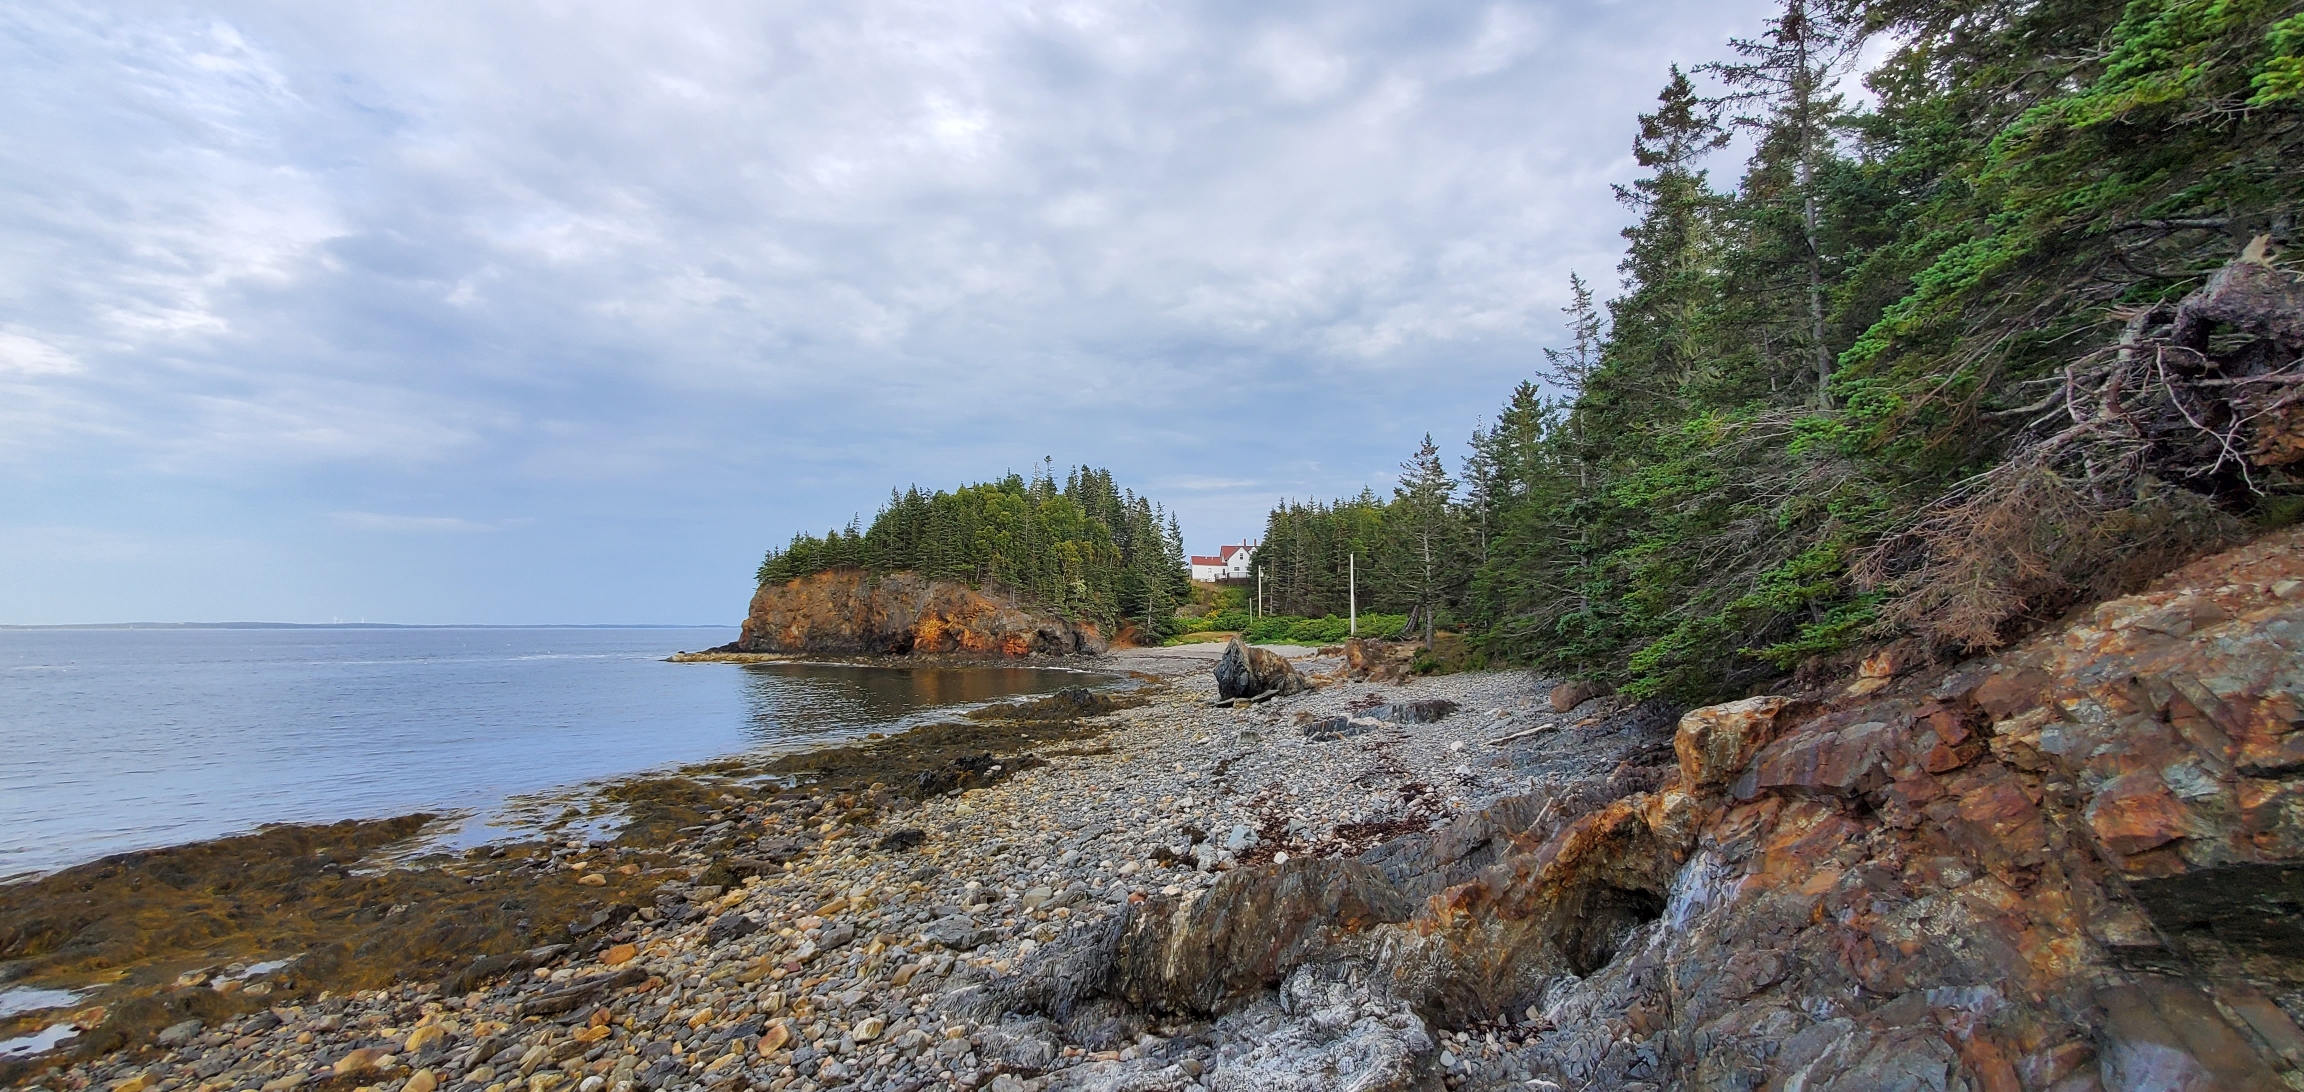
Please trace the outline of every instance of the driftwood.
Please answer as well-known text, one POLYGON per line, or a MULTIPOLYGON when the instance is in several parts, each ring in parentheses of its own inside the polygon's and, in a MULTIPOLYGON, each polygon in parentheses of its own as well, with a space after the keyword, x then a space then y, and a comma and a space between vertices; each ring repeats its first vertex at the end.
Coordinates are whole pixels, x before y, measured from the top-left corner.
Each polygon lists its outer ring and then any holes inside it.
POLYGON ((1555 729, 1558 725, 1551 723, 1545 723, 1532 728, 1510 734, 1487 741, 1490 746, 1501 746, 1555 729))
MULTIPOLYGON (((1490 746, 1499 746, 1561 728, 1557 723, 1545 723, 1532 728, 1510 734, 1487 741, 1490 746)), ((1569 725, 1565 726, 1565 730, 1572 730, 1587 727, 1603 719, 1600 715, 1586 717, 1569 725)))

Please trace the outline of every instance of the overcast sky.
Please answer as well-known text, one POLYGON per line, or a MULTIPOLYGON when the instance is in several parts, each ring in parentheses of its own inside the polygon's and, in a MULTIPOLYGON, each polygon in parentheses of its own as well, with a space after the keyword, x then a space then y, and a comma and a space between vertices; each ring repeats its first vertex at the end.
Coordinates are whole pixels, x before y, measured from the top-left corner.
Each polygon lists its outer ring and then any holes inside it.
POLYGON ((735 622, 766 546, 871 512, 892 486, 952 487, 1040 461, 1096 463, 1177 511, 1195 552, 1257 532, 1272 501, 1384 488, 1427 430, 1457 459, 1469 432, 1556 343, 1568 270, 1613 285, 1634 115, 1651 104, 1669 63, 1711 60, 1765 15, 1759 2, 904 3, 279 3, 66 5, 19 0, 0 19, 0 583, 0 623, 255 619, 426 622, 735 622))

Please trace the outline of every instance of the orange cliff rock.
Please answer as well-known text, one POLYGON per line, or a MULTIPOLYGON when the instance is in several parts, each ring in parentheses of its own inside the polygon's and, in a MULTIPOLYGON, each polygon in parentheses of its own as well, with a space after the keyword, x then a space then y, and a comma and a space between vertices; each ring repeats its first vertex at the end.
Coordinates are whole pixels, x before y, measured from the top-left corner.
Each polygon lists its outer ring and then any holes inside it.
POLYGON ((928 580, 910 572, 873 576, 854 569, 826 572, 758 589, 733 651, 757 653, 904 654, 938 653, 1005 657, 1091 655, 1104 653, 1107 644, 1093 623, 1068 620, 1047 611, 1025 606, 994 588, 975 589, 961 583, 928 580))
POLYGON ((1576 814, 1545 794, 1504 798, 1429 835, 1420 866, 1445 884, 1412 910, 1400 904, 1416 874, 1322 859, 1228 873, 1205 897, 1154 898, 1130 914, 1109 989, 1138 1004, 1214 1013, 1301 967, 1344 966, 1441 1023, 1546 1017, 1531 1069, 1567 1088, 1766 1090, 1951 1089, 2046 1092, 2304 1088, 2304 687, 2304 531, 2286 531, 2190 566, 1999 654, 1957 665, 1884 664, 1821 696, 1753 698, 1688 712, 1675 735, 1676 777, 1576 814))

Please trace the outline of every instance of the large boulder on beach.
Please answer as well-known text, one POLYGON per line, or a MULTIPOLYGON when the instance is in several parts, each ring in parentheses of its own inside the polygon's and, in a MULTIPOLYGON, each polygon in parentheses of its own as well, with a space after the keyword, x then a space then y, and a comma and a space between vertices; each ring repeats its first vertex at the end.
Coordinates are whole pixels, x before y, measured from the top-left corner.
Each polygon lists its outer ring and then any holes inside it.
POLYGON ((1255 697, 1273 691, 1293 693, 1305 688, 1302 680, 1285 658, 1264 649, 1256 648, 1235 637, 1229 641, 1214 670, 1219 696, 1226 699, 1255 697))
POLYGON ((1219 697, 1223 699, 1250 698, 1269 693, 1285 696, 1310 690, 1310 685, 1285 658, 1269 651, 1247 645, 1235 636, 1228 644, 1215 669, 1219 697))

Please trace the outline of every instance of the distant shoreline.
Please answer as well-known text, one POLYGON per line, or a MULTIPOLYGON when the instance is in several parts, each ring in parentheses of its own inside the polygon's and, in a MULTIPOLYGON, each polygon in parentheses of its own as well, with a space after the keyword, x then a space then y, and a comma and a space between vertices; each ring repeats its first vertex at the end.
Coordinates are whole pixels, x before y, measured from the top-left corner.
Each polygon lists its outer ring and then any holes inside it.
POLYGON ((526 630, 731 629, 736 627, 727 624, 615 623, 589 624, 465 624, 449 623, 427 624, 373 623, 306 623, 237 621, 233 622, 132 622, 53 624, 0 624, 0 631, 64 630, 140 631, 151 630, 278 630, 301 629, 346 630, 526 630))
POLYGON ((1110 659, 1112 654, 1062 656, 1042 655, 1013 657, 979 653, 845 653, 823 652, 736 652, 709 649, 697 651, 681 651, 663 658, 667 663, 731 663, 735 664, 790 663, 845 666, 1018 667, 1064 670, 1096 670, 1091 665, 1110 659))

